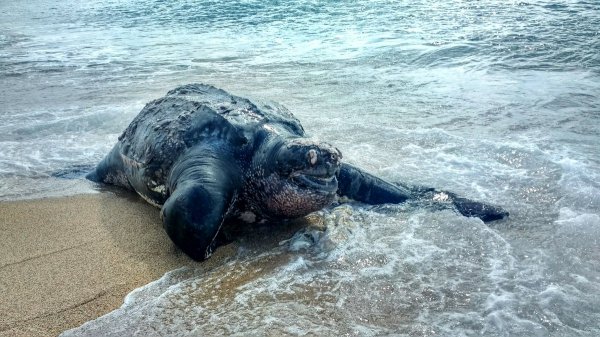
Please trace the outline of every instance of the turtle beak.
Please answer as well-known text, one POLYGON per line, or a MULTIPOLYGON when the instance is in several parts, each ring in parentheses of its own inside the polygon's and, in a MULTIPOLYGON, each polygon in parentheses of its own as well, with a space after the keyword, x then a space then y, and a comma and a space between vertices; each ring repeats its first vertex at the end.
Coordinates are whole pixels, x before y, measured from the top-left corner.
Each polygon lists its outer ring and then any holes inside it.
POLYGON ((327 193, 335 193, 338 187, 337 175, 341 165, 341 154, 338 149, 330 145, 321 143, 322 144, 309 145, 305 155, 305 164, 303 168, 293 172, 290 176, 296 183, 302 186, 308 187, 316 191, 321 191, 327 193))
POLYGON ((321 143, 314 147, 309 149, 306 154, 306 158, 308 165, 307 172, 311 171, 320 176, 333 176, 340 170, 342 154, 337 148, 325 143, 321 143))
POLYGON ((342 155, 340 151, 330 144, 303 139, 294 139, 276 148, 274 157, 276 165, 280 174, 285 175, 289 175, 295 173, 309 175, 315 177, 326 178, 335 176, 340 168, 342 155))

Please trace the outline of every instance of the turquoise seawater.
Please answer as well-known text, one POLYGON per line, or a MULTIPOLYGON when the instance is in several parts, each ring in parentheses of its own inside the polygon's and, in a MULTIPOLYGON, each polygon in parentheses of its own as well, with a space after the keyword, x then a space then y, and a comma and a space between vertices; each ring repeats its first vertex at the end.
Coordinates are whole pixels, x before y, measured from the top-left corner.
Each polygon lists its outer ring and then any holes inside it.
POLYGON ((600 14, 598 1, 514 1, 500 0, 478 1, 171 1, 147 0, 61 1, 33 0, 25 2, 0 1, 0 201, 96 191, 94 186, 81 179, 64 179, 53 174, 67 168, 92 166, 104 156, 144 104, 180 84, 204 81, 241 96, 276 101, 288 107, 302 122, 308 134, 339 146, 346 160, 387 179, 437 187, 506 207, 511 213, 510 219, 492 226, 445 211, 438 212, 401 205, 372 208, 359 205, 333 207, 313 216, 329 225, 325 233, 301 233, 276 249, 261 251, 242 248, 235 258, 208 274, 180 269, 129 295, 122 308, 65 335, 211 336, 215 335, 262 336, 596 336, 600 335, 600 14), (215 289, 236 280, 234 292, 224 296, 215 289), (256 269, 273 259, 279 262, 257 274, 256 269))

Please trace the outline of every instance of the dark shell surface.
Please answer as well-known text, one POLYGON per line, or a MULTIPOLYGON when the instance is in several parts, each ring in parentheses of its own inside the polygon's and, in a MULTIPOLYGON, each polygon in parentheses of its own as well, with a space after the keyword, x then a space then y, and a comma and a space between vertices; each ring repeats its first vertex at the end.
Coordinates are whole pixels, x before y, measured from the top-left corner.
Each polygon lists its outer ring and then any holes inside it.
POLYGON ((188 149, 199 146, 207 146, 235 159, 240 169, 247 170, 252 163, 252 157, 264 140, 277 135, 286 138, 304 137, 304 131, 299 121, 285 108, 275 103, 258 105, 244 98, 232 95, 223 90, 205 84, 188 84, 169 91, 166 96, 148 103, 135 118, 119 138, 119 152, 125 171, 123 176, 116 172, 105 181, 134 189, 148 201, 158 206, 164 202, 170 193, 166 184, 172 167, 188 149))
POLYGON ((285 108, 276 104, 262 104, 258 106, 247 99, 231 95, 223 90, 205 84, 189 84, 169 91, 166 96, 148 103, 119 138, 122 155, 131 161, 133 166, 153 166, 165 168, 170 167, 180 154, 186 149, 198 144, 207 143, 221 143, 225 146, 232 146, 233 151, 241 153, 245 150, 251 151, 259 139, 269 133, 283 133, 299 137, 304 137, 304 131, 299 121, 285 108))

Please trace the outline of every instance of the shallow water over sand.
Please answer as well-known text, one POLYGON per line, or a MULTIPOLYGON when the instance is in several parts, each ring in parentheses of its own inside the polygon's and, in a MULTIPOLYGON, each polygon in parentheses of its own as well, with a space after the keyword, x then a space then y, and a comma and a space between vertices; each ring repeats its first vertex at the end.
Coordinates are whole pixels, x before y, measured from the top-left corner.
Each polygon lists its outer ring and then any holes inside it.
POLYGON ((82 180, 62 178, 57 172, 74 167, 91 167, 109 151, 120 133, 147 102, 186 82, 203 82, 222 87, 237 95, 283 103, 300 119, 309 134, 338 146, 347 160, 389 180, 434 186, 506 207, 511 213, 510 219, 490 226, 449 212, 402 205, 375 207, 339 205, 312 216, 309 224, 327 223, 327 229, 300 234, 277 248, 261 250, 244 241, 236 257, 207 275, 188 270, 175 271, 129 296, 123 308, 72 333, 76 335, 97 331, 118 336, 124 331, 141 335, 302 335, 533 336, 596 336, 600 331, 600 151, 600 113, 599 5, 592 1, 533 2, 497 1, 474 3, 461 1, 371 2, 184 1, 173 4, 156 1, 99 1, 80 4, 39 1, 0 4, 0 200, 28 198, 94 191, 94 186, 82 180))

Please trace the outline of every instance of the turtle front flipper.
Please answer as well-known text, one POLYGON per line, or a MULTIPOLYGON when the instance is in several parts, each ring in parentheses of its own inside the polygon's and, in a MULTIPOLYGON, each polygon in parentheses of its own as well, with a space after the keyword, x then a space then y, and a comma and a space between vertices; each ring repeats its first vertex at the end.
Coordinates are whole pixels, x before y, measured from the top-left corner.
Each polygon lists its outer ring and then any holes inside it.
POLYGON ((240 184, 240 178, 239 168, 232 158, 224 154, 227 150, 201 147, 192 149, 178 160, 173 167, 168 182, 169 189, 171 194, 162 207, 161 214, 164 229, 175 244, 184 252, 195 260, 203 260, 209 257, 216 247, 215 240, 229 210, 235 201, 235 197, 240 184))
POLYGON ((342 164, 338 177, 338 194, 354 200, 373 205, 389 203, 400 203, 408 201, 415 201, 422 205, 422 204, 431 206, 436 209, 446 209, 450 208, 467 217, 476 217, 486 222, 502 219, 508 217, 509 213, 500 207, 479 202, 460 197, 451 192, 441 191, 434 188, 418 186, 411 186, 403 184, 393 184, 363 171, 360 169, 347 164, 342 164))
POLYGON ((368 204, 375 205, 379 204, 392 203, 396 204, 404 202, 414 197, 410 190, 387 182, 358 168, 343 162, 338 175, 338 195, 368 204))

